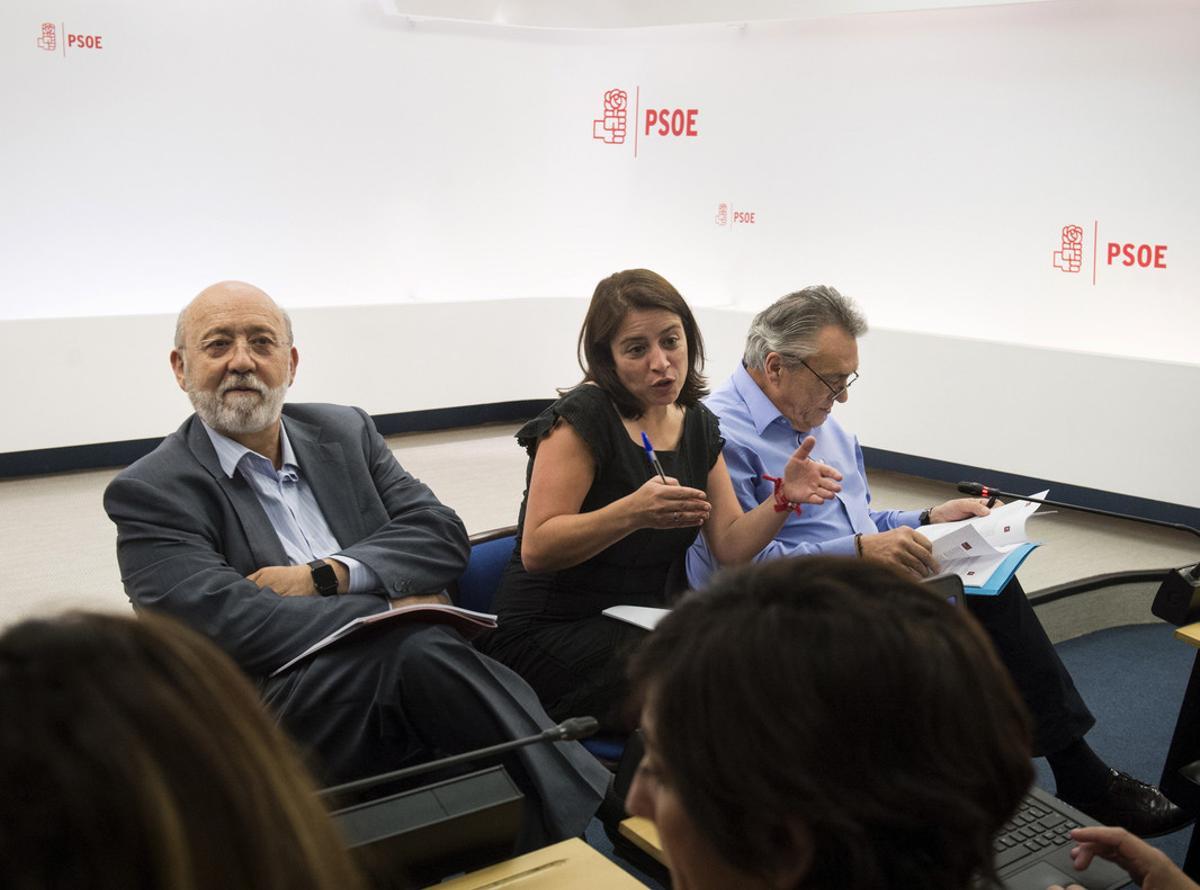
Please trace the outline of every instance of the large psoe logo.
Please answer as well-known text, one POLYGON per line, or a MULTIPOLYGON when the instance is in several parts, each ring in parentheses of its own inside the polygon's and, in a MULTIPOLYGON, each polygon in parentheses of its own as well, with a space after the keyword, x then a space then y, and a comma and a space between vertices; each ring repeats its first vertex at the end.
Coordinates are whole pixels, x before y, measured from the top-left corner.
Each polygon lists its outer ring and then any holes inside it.
POLYGON ((74 32, 68 32, 64 22, 61 26, 61 41, 58 32, 60 27, 51 22, 42 22, 40 26, 39 35, 37 39, 37 46, 44 51, 52 52, 61 47, 62 56, 66 56, 69 50, 84 50, 99 51, 104 50, 103 35, 74 32))
MULTIPOLYGON (((1093 222, 1093 232, 1091 242, 1091 270, 1092 286, 1096 285, 1098 268, 1102 261, 1105 268, 1123 267, 1134 270, 1166 270, 1168 245, 1164 243, 1110 240, 1103 243, 1099 237, 1099 220, 1093 222)), ((1065 273, 1076 274, 1082 270, 1084 263, 1084 227, 1069 223, 1061 228, 1060 247, 1052 253, 1052 267, 1065 273)))
POLYGON ((700 136, 699 121, 700 109, 693 107, 677 107, 661 106, 642 109, 640 99, 640 87, 636 86, 632 93, 632 111, 630 107, 631 91, 617 87, 604 91, 601 102, 602 114, 599 118, 592 117, 592 139, 608 145, 626 145, 628 134, 632 132, 633 157, 639 157, 639 135, 643 141, 658 140, 694 139, 700 136))

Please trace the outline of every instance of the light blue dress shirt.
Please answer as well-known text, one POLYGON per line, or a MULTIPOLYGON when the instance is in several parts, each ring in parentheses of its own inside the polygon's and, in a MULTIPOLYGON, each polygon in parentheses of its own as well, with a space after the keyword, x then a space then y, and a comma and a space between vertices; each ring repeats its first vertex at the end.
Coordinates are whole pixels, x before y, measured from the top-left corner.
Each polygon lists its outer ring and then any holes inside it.
MULTIPOLYGON (((856 437, 846 432, 832 416, 811 432, 797 432, 763 392, 741 364, 731 377, 705 400, 706 406, 718 416, 725 445, 723 453, 737 498, 745 511, 774 496, 774 484, 763 479, 763 475, 782 476, 786 462, 805 437, 811 434, 817 440, 811 457, 836 468, 843 474, 842 489, 832 500, 818 506, 804 504, 800 516, 790 515, 774 540, 755 557, 755 562, 787 555, 853 555, 855 534, 872 534, 901 526, 918 527, 920 511, 872 511, 862 453, 856 437)), ((699 536, 687 555, 687 572, 692 587, 700 588, 718 567, 706 545, 703 536, 699 536)))
POLYGON ((304 478, 287 434, 286 421, 281 424, 281 469, 277 471, 269 459, 216 431, 201 421, 212 442, 222 469, 231 480, 237 472, 249 483, 280 541, 291 564, 300 565, 331 556, 348 567, 349 573, 349 593, 356 593, 378 589, 381 585, 375 572, 357 560, 338 553, 341 546, 334 536, 309 485, 304 478))

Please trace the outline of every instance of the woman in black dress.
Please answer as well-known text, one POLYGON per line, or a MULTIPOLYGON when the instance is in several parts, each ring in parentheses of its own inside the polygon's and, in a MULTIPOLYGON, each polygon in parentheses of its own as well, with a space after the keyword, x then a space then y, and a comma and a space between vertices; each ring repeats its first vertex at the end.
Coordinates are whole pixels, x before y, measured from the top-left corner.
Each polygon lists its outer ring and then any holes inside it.
POLYGON ((700 531, 721 564, 745 563, 774 538, 789 511, 830 499, 839 488, 840 473, 807 458, 814 442, 808 439, 779 471, 776 497, 743 514, 723 461, 717 419, 698 400, 704 394, 703 345, 691 311, 671 283, 649 270, 631 270, 612 275, 597 286, 578 340, 584 380, 516 433, 529 455, 526 491, 520 514, 516 547, 495 601, 501 624, 485 644, 488 652, 520 673, 534 687, 552 718, 594 715, 607 730, 627 728, 619 707, 625 694, 623 652, 641 636, 641 631, 600 614, 612 605, 664 606, 687 585, 682 558, 700 531), (642 445, 643 432, 654 445, 668 480, 664 483, 650 465, 642 445))

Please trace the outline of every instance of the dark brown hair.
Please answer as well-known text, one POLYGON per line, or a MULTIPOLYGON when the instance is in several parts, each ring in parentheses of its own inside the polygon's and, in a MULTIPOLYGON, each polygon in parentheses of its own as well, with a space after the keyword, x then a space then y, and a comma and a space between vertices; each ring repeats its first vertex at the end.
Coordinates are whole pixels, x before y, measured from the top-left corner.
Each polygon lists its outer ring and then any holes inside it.
POLYGON ((618 379, 611 344, 629 310, 665 310, 680 317, 688 347, 688 370, 676 404, 687 407, 693 406, 708 392, 702 372, 704 361, 703 341, 691 310, 676 289, 663 277, 647 269, 633 269, 616 273, 602 280, 595 288, 577 343, 577 355, 586 382, 595 382, 606 392, 624 417, 634 419, 642 415, 643 407, 618 379))
POLYGON ((362 885, 293 747, 268 716, 251 686, 227 657, 201 636, 166 618, 74 613, 63 618, 23 621, 0 636, 0 832, 0 885, 17 890, 88 887, 103 890, 191 890, 250 887, 260 890, 338 890, 362 885))
POLYGON ((886 568, 857 560, 819 557, 781 560, 721 573, 705 591, 689 594, 646 640, 630 664, 632 679, 653 714, 654 744, 663 780, 675 788, 697 828, 726 861, 740 870, 770 878, 785 872, 788 862, 808 862, 799 888, 967 890, 975 874, 993 880, 991 840, 1032 782, 1029 717, 986 635, 970 615, 886 568))

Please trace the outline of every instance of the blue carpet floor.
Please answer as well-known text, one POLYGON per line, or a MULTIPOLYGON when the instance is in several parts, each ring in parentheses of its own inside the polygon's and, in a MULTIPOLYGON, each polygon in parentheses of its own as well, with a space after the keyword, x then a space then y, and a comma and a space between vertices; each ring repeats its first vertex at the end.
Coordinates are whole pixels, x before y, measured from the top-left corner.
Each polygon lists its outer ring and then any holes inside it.
MULTIPOLYGON (((1178 712, 1197 649, 1173 638, 1174 627, 1158 623, 1105 629, 1061 644, 1056 648, 1098 722, 1086 738, 1095 751, 1111 765, 1149 783, 1158 783, 1178 712)), ((1150 841, 1182 865, 1192 828, 1150 841)), ((1054 779, 1044 759, 1036 760, 1037 784, 1053 793, 1054 779)))

